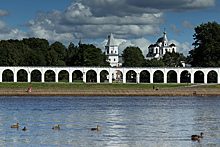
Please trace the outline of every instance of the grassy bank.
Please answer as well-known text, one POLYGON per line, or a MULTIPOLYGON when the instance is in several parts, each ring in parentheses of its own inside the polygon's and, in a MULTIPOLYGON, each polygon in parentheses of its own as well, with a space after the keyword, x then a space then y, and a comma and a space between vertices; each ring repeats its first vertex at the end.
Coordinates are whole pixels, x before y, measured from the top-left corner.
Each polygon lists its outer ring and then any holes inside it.
POLYGON ((156 87, 162 88, 166 88, 183 87, 192 85, 190 84, 134 84, 106 84, 88 83, 84 84, 66 83, 0 83, 0 88, 3 89, 3 88, 10 89, 26 89, 31 86, 31 87, 41 89, 152 89, 153 85, 156 87))

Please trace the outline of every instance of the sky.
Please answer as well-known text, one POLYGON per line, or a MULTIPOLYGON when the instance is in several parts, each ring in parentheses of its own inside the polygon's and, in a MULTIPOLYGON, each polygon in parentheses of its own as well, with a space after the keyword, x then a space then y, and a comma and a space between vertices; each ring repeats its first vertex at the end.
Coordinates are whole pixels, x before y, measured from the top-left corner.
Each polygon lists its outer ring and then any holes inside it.
POLYGON ((194 28, 204 23, 215 21, 220 24, 220 0, 137 0, 56 0, 0 0, 0 40, 31 38, 31 37, 48 39, 47 40, 51 43, 58 41, 67 46, 71 42, 77 45, 81 37, 83 43, 89 44, 93 44, 103 50, 107 42, 107 36, 111 33, 113 34, 117 44, 119 45, 119 53, 122 54, 124 49, 128 46, 137 46, 142 50, 144 57, 148 52, 148 48, 150 44, 155 44, 158 38, 163 37, 164 27, 166 31, 169 44, 174 43, 177 47, 177 52, 182 53, 187 56, 189 51, 193 49, 192 43, 194 42, 193 35, 195 33, 194 28))

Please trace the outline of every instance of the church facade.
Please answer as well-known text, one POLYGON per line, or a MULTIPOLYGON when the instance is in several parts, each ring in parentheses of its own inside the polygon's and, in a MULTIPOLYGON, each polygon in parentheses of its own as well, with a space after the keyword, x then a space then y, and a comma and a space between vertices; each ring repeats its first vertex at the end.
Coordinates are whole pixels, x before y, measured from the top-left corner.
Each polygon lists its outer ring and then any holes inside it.
POLYGON ((121 62, 118 50, 118 46, 115 41, 113 34, 111 33, 108 37, 108 41, 105 47, 105 53, 108 57, 108 60, 112 68, 113 67, 117 67, 122 66, 122 62, 121 62))
POLYGON ((163 57, 163 55, 167 52, 176 52, 176 45, 172 43, 172 44, 169 45, 169 43, 166 35, 166 31, 162 32, 164 33, 163 37, 159 38, 155 44, 151 44, 148 48, 148 54, 146 55, 146 59, 152 60, 151 59, 155 58, 159 59, 163 57))

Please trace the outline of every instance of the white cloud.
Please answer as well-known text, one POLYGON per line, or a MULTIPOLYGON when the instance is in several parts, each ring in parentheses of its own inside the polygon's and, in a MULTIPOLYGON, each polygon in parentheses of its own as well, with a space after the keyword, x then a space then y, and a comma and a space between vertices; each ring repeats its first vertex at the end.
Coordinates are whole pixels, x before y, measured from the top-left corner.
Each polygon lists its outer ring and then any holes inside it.
POLYGON ((78 42, 79 38, 83 38, 84 40, 88 39, 92 39, 105 38, 110 32, 114 32, 115 36, 119 38, 136 38, 142 36, 157 36, 161 32, 158 25, 163 24, 165 21, 164 14, 162 13, 147 14, 145 13, 136 15, 118 16, 108 15, 110 16, 96 16, 92 13, 91 8, 78 2, 74 2, 63 12, 54 9, 50 12, 41 12, 36 15, 36 19, 25 23, 23 26, 29 26, 28 34, 32 37, 46 38, 50 41, 56 41, 56 40, 64 42, 62 43, 74 42, 78 42))
MULTIPOLYGON (((116 43, 119 47, 119 54, 122 54, 124 49, 126 49, 126 47, 132 46, 139 47, 142 51, 143 54, 145 57, 148 52, 148 48, 150 44, 151 44, 153 43, 149 40, 145 38, 133 39, 132 40, 120 39, 115 38, 115 41, 116 43)), ((93 44, 97 47, 102 49, 103 52, 105 48, 105 44, 106 45, 108 40, 106 38, 104 41, 100 43, 96 42, 91 42, 91 44, 93 44)))
POLYGON ((0 18, 7 16, 11 15, 10 14, 7 10, 0 9, 0 18))
MULTIPOLYGON (((132 46, 139 47, 141 49, 144 56, 145 58, 148 52, 148 48, 151 44, 155 44, 149 40, 145 38, 133 39, 132 40, 120 39, 115 38, 116 43, 119 47, 119 54, 122 54, 124 49, 126 49, 126 47, 132 46)), ((184 56, 187 56, 189 52, 189 51, 193 49, 193 46, 188 42, 181 43, 175 40, 170 40, 169 43, 170 44, 174 43, 175 44, 177 48, 177 52, 179 53, 183 53, 184 56)), ((108 40, 106 39, 100 43, 98 42, 89 42, 94 45, 99 48, 104 52, 105 48, 105 44, 106 45, 108 40)))
POLYGON ((181 35, 179 34, 183 32, 183 30, 181 29, 177 29, 175 25, 171 24, 170 27, 171 31, 176 34, 179 35, 181 35))
POLYGON ((7 25, 5 22, 0 20, 0 40, 15 39, 21 39, 27 36, 26 33, 26 32, 21 31, 12 27, 7 25))
POLYGON ((190 29, 194 29, 196 25, 194 25, 190 22, 186 20, 184 20, 182 24, 183 27, 190 29))
POLYGON ((175 44, 177 48, 177 52, 182 53, 183 53, 184 56, 186 56, 190 53, 188 52, 193 49, 193 46, 188 42, 181 43, 175 40, 170 40, 169 43, 170 44, 174 43, 175 44))
MULTIPOLYGON (((51 42, 55 41, 59 41, 63 43, 78 42, 79 38, 82 38, 83 40, 92 39, 106 38, 106 34, 113 32, 117 38, 129 39, 132 38, 139 38, 143 36, 158 36, 161 32, 159 25, 165 24, 166 20, 164 13, 167 12, 179 12, 196 11, 210 7, 214 7, 216 4, 215 0, 167 0, 166 1, 162 0, 147 1, 139 0, 91 0, 74 0, 74 2, 62 12, 54 9, 48 12, 39 12, 34 19, 19 26, 27 27, 30 29, 26 32, 21 31, 9 26, 4 22, 0 22, 0 27, 5 29, 0 30, 0 34, 4 39, 10 37, 9 33, 14 37, 19 36, 45 38, 51 42)), ((182 31, 181 29, 177 29, 175 25, 170 25, 171 30, 179 36, 182 31)), ((0 18, 11 15, 8 11, 0 9, 0 18)), ((184 21, 183 26, 188 28, 192 27, 189 22, 184 21)), ((122 44, 136 44, 131 42, 130 43, 126 41, 122 44)))

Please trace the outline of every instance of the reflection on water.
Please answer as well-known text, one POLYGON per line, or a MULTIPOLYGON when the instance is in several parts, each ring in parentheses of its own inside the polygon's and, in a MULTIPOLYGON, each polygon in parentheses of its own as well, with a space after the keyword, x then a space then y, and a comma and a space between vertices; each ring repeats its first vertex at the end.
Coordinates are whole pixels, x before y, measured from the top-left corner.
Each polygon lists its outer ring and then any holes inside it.
POLYGON ((74 146, 159 146, 220 146, 220 97, 42 97, 0 97, 0 146, 51 146, 51 145, 74 146), (204 138, 199 142, 191 140, 190 136, 193 134, 200 134, 200 132, 204 132, 204 138), (21 124, 19 129, 10 128, 10 126, 19 122, 21 124), (101 125, 100 131, 90 131, 90 127, 95 127, 101 125), (61 130, 53 130, 52 127, 61 124, 61 130), (27 131, 22 131, 23 126, 27 128, 27 131))

